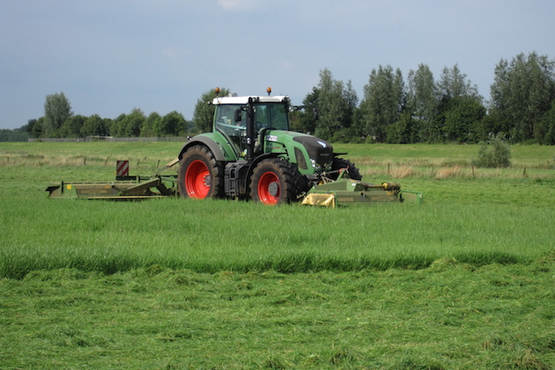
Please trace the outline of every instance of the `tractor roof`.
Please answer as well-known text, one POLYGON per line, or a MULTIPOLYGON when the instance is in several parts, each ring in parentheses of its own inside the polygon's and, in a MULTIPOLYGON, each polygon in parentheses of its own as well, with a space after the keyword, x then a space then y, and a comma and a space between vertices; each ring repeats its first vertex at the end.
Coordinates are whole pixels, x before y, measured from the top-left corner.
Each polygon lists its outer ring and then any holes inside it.
POLYGON ((227 104, 235 104, 235 105, 239 104, 244 105, 248 103, 249 98, 253 98, 253 100, 256 100, 261 103, 282 103, 289 99, 287 96, 227 96, 225 97, 217 97, 213 99, 212 104, 216 105, 227 104))

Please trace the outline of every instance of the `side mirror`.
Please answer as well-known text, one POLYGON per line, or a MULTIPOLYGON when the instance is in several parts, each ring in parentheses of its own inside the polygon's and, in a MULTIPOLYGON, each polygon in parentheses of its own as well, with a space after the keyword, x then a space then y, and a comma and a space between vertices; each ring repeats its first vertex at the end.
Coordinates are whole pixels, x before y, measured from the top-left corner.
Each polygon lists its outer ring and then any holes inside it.
POLYGON ((234 112, 234 118, 235 122, 238 122, 242 121, 242 113, 241 109, 235 109, 234 112))

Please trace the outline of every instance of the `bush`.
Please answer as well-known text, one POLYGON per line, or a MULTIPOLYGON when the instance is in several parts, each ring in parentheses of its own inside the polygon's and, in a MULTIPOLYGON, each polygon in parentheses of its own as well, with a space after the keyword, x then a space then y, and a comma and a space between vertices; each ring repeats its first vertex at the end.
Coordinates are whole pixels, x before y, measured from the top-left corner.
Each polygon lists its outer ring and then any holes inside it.
POLYGON ((511 158, 510 148, 502 136, 497 135, 487 142, 481 142, 480 149, 477 158, 473 161, 472 165, 479 167, 487 167, 491 168, 502 167, 510 167, 510 156, 511 158))

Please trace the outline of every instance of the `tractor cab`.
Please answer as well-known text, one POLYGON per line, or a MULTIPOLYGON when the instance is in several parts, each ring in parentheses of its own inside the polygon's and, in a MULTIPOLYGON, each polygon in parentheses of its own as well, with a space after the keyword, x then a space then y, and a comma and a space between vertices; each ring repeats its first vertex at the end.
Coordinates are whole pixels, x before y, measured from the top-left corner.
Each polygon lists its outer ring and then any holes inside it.
POLYGON ((216 108, 214 116, 214 132, 218 132, 224 136, 233 149, 238 158, 250 159, 264 152, 264 133, 270 130, 276 130, 289 131, 288 113, 289 107, 289 99, 285 96, 268 97, 260 96, 240 96, 216 97, 212 103, 216 108))

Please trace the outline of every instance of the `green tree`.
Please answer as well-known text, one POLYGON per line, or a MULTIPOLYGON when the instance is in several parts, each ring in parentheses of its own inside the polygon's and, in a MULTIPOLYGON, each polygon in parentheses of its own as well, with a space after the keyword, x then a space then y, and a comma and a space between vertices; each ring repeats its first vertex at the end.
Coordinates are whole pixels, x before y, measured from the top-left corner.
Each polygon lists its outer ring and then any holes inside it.
POLYGON ((386 139, 387 143, 396 144, 410 144, 418 142, 417 131, 416 127, 418 122, 414 118, 411 109, 404 109, 401 113, 399 120, 393 124, 387 126, 386 131, 386 139))
POLYGON ((446 140, 460 142, 477 142, 485 138, 484 133, 481 129, 481 124, 486 114, 486 109, 477 99, 467 96, 451 98, 444 112, 444 123, 443 130, 446 140))
POLYGON ((439 131, 443 140, 461 142, 476 141, 477 137, 477 132, 480 132, 479 125, 481 124, 486 111, 482 104, 482 97, 479 95, 477 87, 468 80, 466 74, 462 73, 456 64, 450 69, 446 67, 444 68, 437 88, 439 95, 438 113, 436 117, 435 126, 439 131))
POLYGON ((126 114, 122 113, 114 120, 113 121, 109 128, 109 134, 114 137, 124 137, 125 135, 125 131, 126 125, 125 121, 127 116, 126 114))
POLYGON ((405 98, 404 83, 401 71, 398 68, 395 72, 391 66, 383 67, 379 66, 378 70, 374 69, 371 72, 368 84, 364 86, 364 97, 360 105, 360 107, 363 123, 363 135, 371 137, 378 142, 386 142, 386 137, 387 127, 397 122, 405 105, 405 98))
POLYGON ((172 111, 166 115, 159 121, 158 130, 157 129, 158 136, 178 136, 180 132, 182 132, 185 130, 186 122, 182 114, 176 111, 172 111))
POLYGON ((421 63, 416 71, 410 70, 408 76, 408 87, 407 108, 411 110, 415 121, 416 121, 413 129, 417 131, 416 136, 416 140, 420 142, 430 142, 437 141, 440 135, 434 124, 437 115, 438 105, 438 96, 439 96, 433 74, 428 66, 421 63))
POLYGON ((544 114, 551 109, 551 105, 555 97, 555 62, 550 60, 545 56, 541 56, 533 52, 526 56, 522 53, 509 62, 503 59, 496 65, 494 82, 491 86, 491 94, 490 111, 493 116, 501 122, 494 126, 506 129, 505 133, 510 135, 511 141, 520 142, 535 139, 541 142, 542 132, 541 127, 538 127, 544 114))
POLYGON ((156 112, 152 112, 144 122, 142 127, 141 130, 140 136, 143 137, 154 137, 159 136, 158 133, 158 127, 160 126, 160 122, 163 118, 156 112))
POLYGON ((144 123, 147 119, 141 109, 135 107, 130 114, 126 115, 120 123, 122 126, 120 130, 123 128, 123 137, 139 137, 144 123))
POLYGON ((304 110, 299 114, 299 120, 292 122, 292 126, 291 129, 296 131, 313 134, 316 130, 318 122, 318 114, 319 110, 318 105, 319 94, 319 90, 317 87, 313 87, 312 91, 306 95, 303 101, 304 110), (298 122, 298 125, 294 124, 294 123, 298 122))
POLYGON ((40 117, 36 122, 32 129, 32 136, 36 138, 46 137, 45 136, 45 128, 44 130, 45 124, 45 119, 44 117, 40 117))
POLYGON ((101 118, 98 114, 96 114, 89 117, 84 123, 81 129, 80 133, 82 137, 91 136, 108 136, 108 129, 106 125, 105 120, 101 118))
POLYGON ((547 145, 555 145, 555 100, 554 100, 550 109, 542 118, 541 123, 544 128, 545 132, 542 142, 547 145))
POLYGON ((472 84, 467 78, 466 74, 461 73, 457 63, 451 69, 444 67, 441 77, 438 83, 438 91, 441 97, 440 99, 450 99, 460 97, 474 97, 477 99, 481 99, 480 95, 479 95, 477 86, 472 84))
POLYGON ((210 104, 217 96, 225 96, 229 94, 229 89, 223 87, 220 91, 219 95, 218 95, 214 89, 208 91, 202 94, 200 98, 197 102, 195 106, 193 117, 193 123, 197 130, 201 132, 211 132, 213 124, 213 118, 215 110, 214 106, 210 104))
POLYGON ((26 129, 29 135, 29 137, 34 138, 39 138, 42 136, 43 132, 43 127, 42 122, 44 121, 44 117, 42 117, 37 120, 38 119, 32 119, 28 120, 28 124, 24 126, 26 129))
POLYGON ((61 137, 73 138, 81 137, 81 130, 84 124, 87 119, 87 117, 80 115, 75 115, 65 120, 59 131, 61 137))
POLYGON ((64 122, 73 115, 70 103, 63 92, 46 96, 46 101, 44 105, 44 134, 48 137, 59 136, 59 130, 64 122))
POLYGON ((320 72, 320 81, 317 87, 318 93, 318 104, 319 118, 315 133, 319 137, 326 140, 333 139, 334 135, 337 138, 345 135, 352 123, 354 113, 358 99, 350 81, 346 84, 338 80, 334 80, 331 72, 326 68, 320 72))
POLYGON ((27 130, 25 126, 22 127, 17 129, 12 130, 8 129, 0 129, 0 142, 24 142, 28 141, 28 137, 29 137, 27 130))

